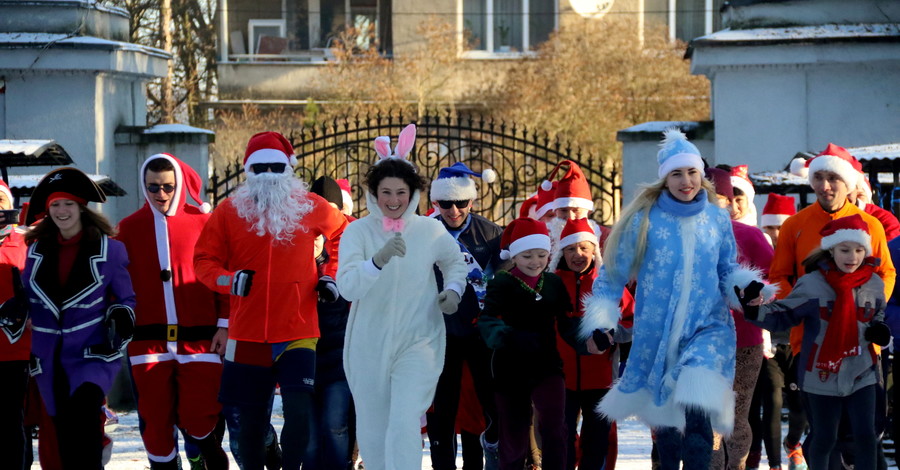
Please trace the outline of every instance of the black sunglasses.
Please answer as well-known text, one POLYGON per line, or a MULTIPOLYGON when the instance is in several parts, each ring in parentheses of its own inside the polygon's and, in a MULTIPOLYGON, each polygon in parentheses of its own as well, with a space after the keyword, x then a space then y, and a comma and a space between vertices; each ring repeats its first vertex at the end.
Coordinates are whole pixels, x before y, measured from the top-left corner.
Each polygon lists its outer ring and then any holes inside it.
POLYGON ((147 187, 148 192, 153 193, 157 193, 161 190, 165 192, 166 194, 170 194, 174 192, 175 188, 175 184, 165 184, 161 185, 157 184, 148 184, 147 187))
POLYGON ((256 163, 251 165, 252 172, 256 174, 261 174, 266 172, 270 170, 274 173, 283 173, 285 169, 286 165, 285 163, 256 163))
POLYGON ((465 208, 469 205, 470 201, 468 200, 460 200, 458 201, 437 201, 440 207, 445 210, 450 209, 455 206, 459 209, 465 208))

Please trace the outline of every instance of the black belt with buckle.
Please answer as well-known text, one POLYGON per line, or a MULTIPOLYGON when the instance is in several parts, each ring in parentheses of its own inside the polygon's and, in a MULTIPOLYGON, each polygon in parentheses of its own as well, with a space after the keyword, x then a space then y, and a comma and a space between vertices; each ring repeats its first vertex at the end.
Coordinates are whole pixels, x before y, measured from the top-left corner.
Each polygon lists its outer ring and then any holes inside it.
POLYGON ((218 326, 187 326, 171 325, 154 324, 150 325, 140 325, 135 327, 133 341, 155 340, 176 341, 190 341, 211 340, 218 330, 218 326))

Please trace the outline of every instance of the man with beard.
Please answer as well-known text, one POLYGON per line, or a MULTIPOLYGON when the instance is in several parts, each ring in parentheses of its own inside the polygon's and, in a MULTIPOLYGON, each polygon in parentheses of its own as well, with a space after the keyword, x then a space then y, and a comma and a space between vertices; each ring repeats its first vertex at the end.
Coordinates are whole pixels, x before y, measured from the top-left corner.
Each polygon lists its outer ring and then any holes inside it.
POLYGON ((219 205, 202 232, 195 251, 194 263, 199 280, 217 292, 231 294, 231 312, 219 400, 238 409, 240 424, 239 440, 244 470, 260 470, 264 467, 266 431, 269 425, 268 404, 277 383, 281 388, 284 413, 284 426, 281 436, 283 447, 283 469, 299 470, 308 440, 315 367, 315 350, 319 332, 316 307, 318 292, 333 292, 334 282, 329 275, 336 273, 336 265, 328 266, 319 279, 313 254, 315 240, 320 234, 330 241, 338 239, 347 224, 346 218, 319 196, 308 192, 306 184, 293 177, 292 166, 295 162, 291 145, 282 135, 272 132, 255 134, 249 141, 244 161, 247 180, 234 195, 219 205))

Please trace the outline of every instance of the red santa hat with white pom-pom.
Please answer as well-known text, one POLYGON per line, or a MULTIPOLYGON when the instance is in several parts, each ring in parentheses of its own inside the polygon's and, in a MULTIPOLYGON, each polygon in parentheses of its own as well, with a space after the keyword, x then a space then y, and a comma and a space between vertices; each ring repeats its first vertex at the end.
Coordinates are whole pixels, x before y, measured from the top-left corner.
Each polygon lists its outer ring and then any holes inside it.
POLYGON ((259 163, 285 163, 284 173, 291 173, 297 162, 296 158, 293 153, 293 148, 289 141, 281 134, 276 132, 269 131, 256 134, 249 140, 245 154, 244 163, 244 170, 252 174, 251 165, 259 163))
POLYGON ((567 220, 560 234, 560 239, 557 245, 558 249, 554 253, 549 266, 550 271, 555 271, 562 256, 565 247, 585 241, 593 243, 594 247, 594 262, 597 267, 602 263, 602 258, 600 252, 599 239, 590 224, 587 218, 580 218, 567 220))
POLYGON ((501 237, 501 250, 500 255, 501 259, 508 260, 520 253, 532 249, 543 249, 549 252, 551 247, 550 237, 546 225, 542 222, 529 218, 517 218, 510 223, 504 230, 501 237))
POLYGON ((844 182, 849 190, 853 190, 857 187, 862 166, 857 159, 844 148, 829 142, 827 148, 811 159, 795 158, 790 165, 791 173, 803 177, 807 177, 812 185, 814 174, 819 171, 829 171, 837 174, 844 182))
POLYGON ((820 247, 824 250, 828 250, 838 244, 845 242, 856 242, 865 247, 867 257, 872 254, 871 237, 868 231, 868 226, 859 214, 853 215, 839 218, 827 223, 820 232, 822 236, 820 247))
POLYGON ((786 196, 775 193, 769 193, 767 201, 763 209, 760 223, 761 227, 772 226, 780 227, 788 217, 796 214, 796 203, 794 198, 790 196, 786 196))
POLYGON ((566 173, 559 181, 556 191, 554 203, 555 208, 572 207, 583 208, 593 212, 594 205, 589 183, 577 163, 570 160, 562 160, 557 165, 545 181, 541 183, 541 188, 545 190, 552 190, 552 182, 561 168, 567 167, 566 173))

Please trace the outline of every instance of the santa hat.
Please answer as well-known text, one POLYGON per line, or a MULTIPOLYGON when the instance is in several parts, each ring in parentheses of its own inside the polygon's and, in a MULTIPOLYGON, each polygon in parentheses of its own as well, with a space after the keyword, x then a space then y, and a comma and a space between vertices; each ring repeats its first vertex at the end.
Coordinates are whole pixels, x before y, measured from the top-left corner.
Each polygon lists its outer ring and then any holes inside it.
POLYGON ((463 162, 457 162, 449 167, 441 168, 437 178, 432 182, 430 190, 430 197, 431 201, 463 201, 476 199, 478 195, 475 183, 469 176, 473 176, 481 178, 484 182, 489 184, 495 182, 497 175, 492 169, 486 169, 479 173, 471 170, 463 162))
POLYGON ((556 244, 557 248, 549 265, 550 272, 555 270, 561 258, 565 247, 584 241, 588 241, 594 244, 595 249, 594 251, 595 261, 599 267, 600 260, 599 241, 597 236, 586 217, 577 219, 568 219, 560 234, 559 242, 556 244))
POLYGON ((351 186, 348 179, 339 179, 335 181, 337 182, 341 190, 342 194, 343 206, 345 206, 349 212, 352 212, 354 205, 351 186))
POLYGON ((538 189, 536 208, 534 218, 539 219, 544 216, 547 212, 555 209, 555 196, 558 186, 558 182, 555 181, 550 184, 550 187, 545 189, 544 184, 546 181, 540 185, 538 189))
POLYGON ((824 250, 828 250, 838 244, 849 241, 858 243, 864 246, 868 257, 872 253, 871 242, 871 238, 868 232, 868 226, 859 214, 854 215, 843 217, 833 220, 824 226, 822 230, 819 232, 822 237, 820 246, 824 250))
POLYGON ((731 168, 730 175, 730 179, 733 187, 742 191, 747 197, 751 205, 755 196, 755 189, 749 177, 748 165, 738 165, 731 168))
POLYGON ((705 166, 700 153, 696 146, 688 141, 686 135, 677 128, 671 128, 664 131, 664 137, 660 145, 660 149, 657 156, 659 166, 658 173, 658 178, 664 178, 670 172, 676 169, 686 167, 695 168, 702 172, 705 166))
POLYGON ((378 136, 374 141, 375 150, 380 159, 374 164, 378 164, 389 159, 396 159, 413 165, 407 158, 415 143, 416 135, 416 128, 415 124, 408 124, 400 133, 398 137, 398 143, 392 152, 390 145, 391 139, 387 136, 378 136))
POLYGON ((542 222, 528 218, 519 218, 512 221, 504 230, 501 237, 501 251, 500 255, 501 259, 508 260, 520 253, 532 249, 543 249, 549 252, 551 247, 550 238, 546 225, 542 222))
POLYGON ((862 167, 858 160, 849 153, 845 148, 829 143, 826 149, 811 159, 807 160, 800 158, 795 158, 791 163, 791 172, 796 175, 801 176, 806 176, 809 180, 810 185, 812 185, 814 174, 819 171, 828 171, 836 173, 844 182, 849 190, 856 189, 859 179, 859 177, 862 167))
POLYGON ((538 195, 534 194, 528 198, 520 205, 518 215, 521 218, 536 218, 536 214, 538 199, 538 195))
POLYGON ((293 154, 293 148, 291 144, 282 134, 276 132, 269 131, 256 134, 249 140, 245 154, 244 163, 244 170, 252 173, 251 166, 257 163, 283 163, 286 165, 284 173, 291 173, 297 162, 296 158, 293 154))
POLYGON ((7 183, 1 179, 0 180, 0 192, 1 192, 6 195, 6 197, 10 203, 11 206, 14 202, 14 199, 10 189, 7 183))
POLYGON ((72 167, 63 167, 51 171, 44 176, 36 186, 30 198, 30 205, 27 215, 25 225, 30 225, 45 216, 50 203, 58 199, 69 199, 85 205, 89 202, 106 203, 106 197, 102 190, 93 180, 80 170, 72 167))
POLYGON ((775 193, 769 193, 767 201, 764 207, 760 222, 761 227, 772 226, 781 226, 788 217, 796 214, 795 199, 790 196, 785 196, 775 193))
POLYGON ((717 194, 725 197, 731 200, 734 198, 733 186, 729 172, 718 168, 709 167, 705 169, 706 179, 712 182, 715 188, 717 194))
POLYGON ((169 161, 175 169, 176 189, 173 195, 173 203, 164 215, 169 216, 173 216, 177 211, 179 206, 183 205, 186 200, 182 197, 184 194, 181 188, 186 188, 189 196, 199 205, 199 209, 204 213, 209 213, 211 210, 211 205, 203 200, 200 195, 202 190, 202 180, 196 171, 187 164, 171 154, 165 153, 152 155, 144 162, 140 170, 139 179, 142 183, 142 188, 145 199, 150 200, 150 196, 148 193, 145 182, 146 171, 149 163, 156 159, 165 159, 169 161))
POLYGON ((572 207, 583 208, 593 212, 594 205, 589 183, 577 163, 570 160, 563 160, 557 164, 546 180, 541 183, 541 188, 545 190, 550 190, 558 172, 562 167, 567 166, 568 168, 564 176, 559 181, 556 189, 554 203, 554 208, 572 207))

